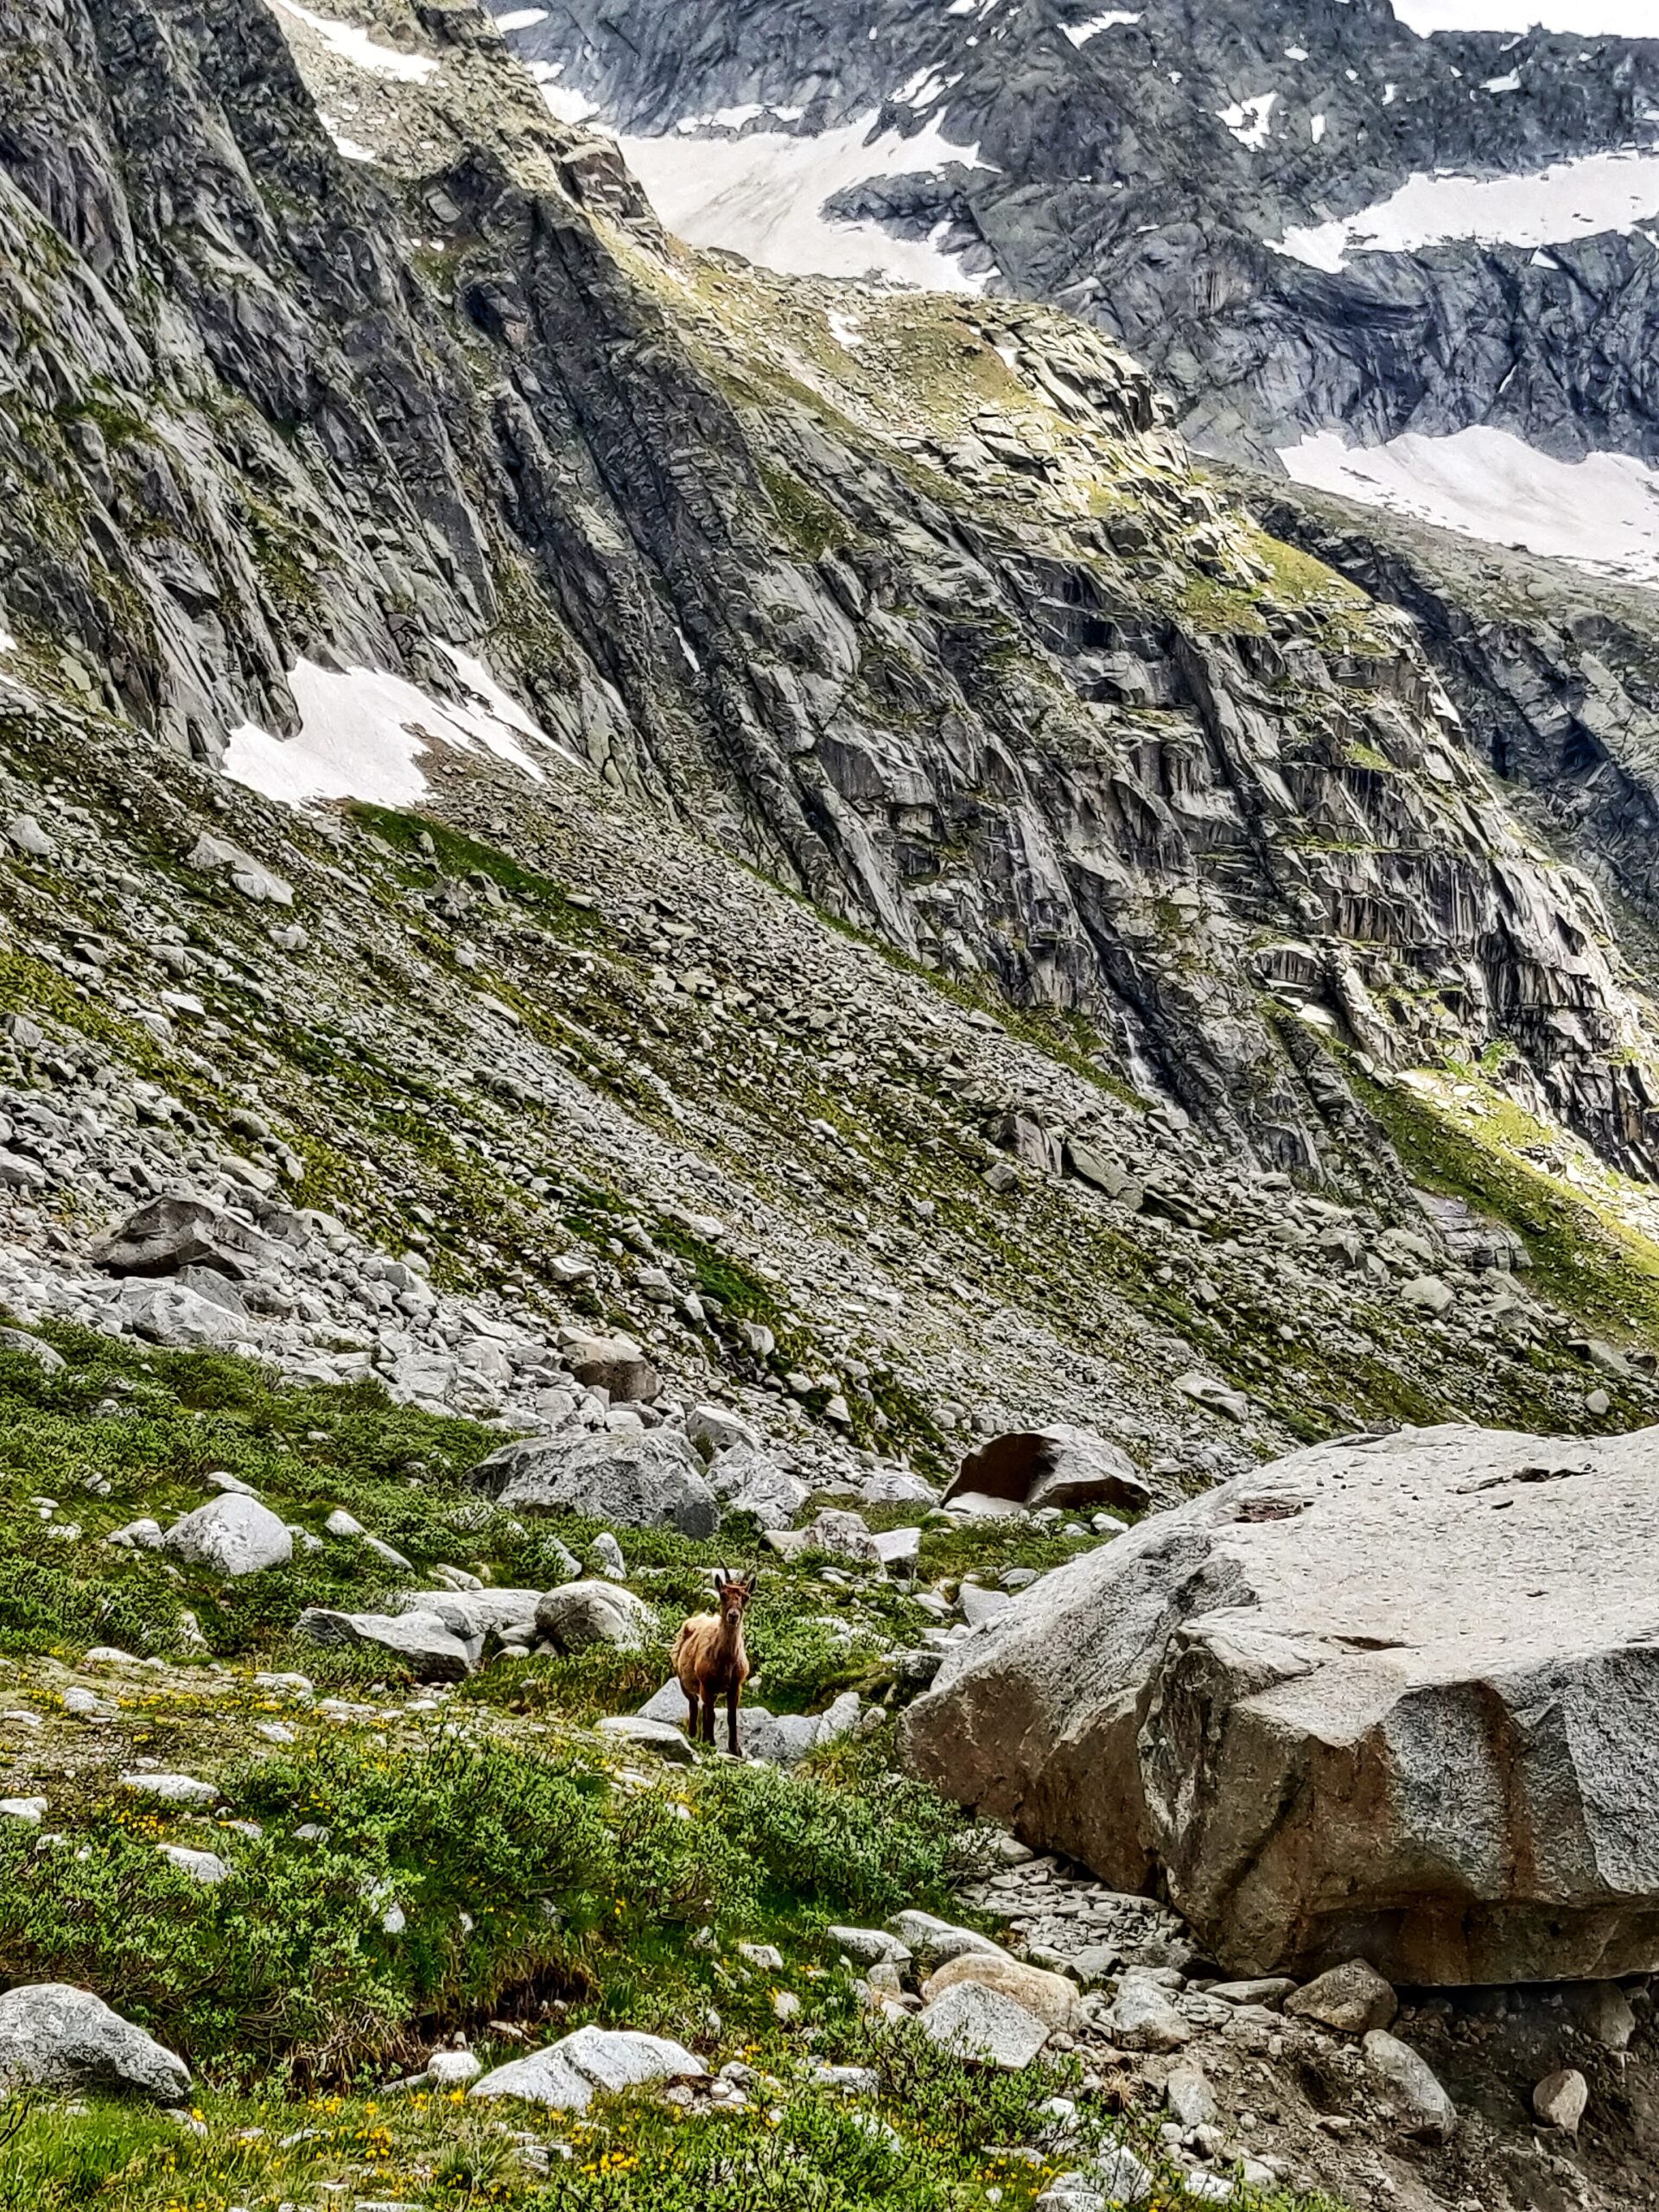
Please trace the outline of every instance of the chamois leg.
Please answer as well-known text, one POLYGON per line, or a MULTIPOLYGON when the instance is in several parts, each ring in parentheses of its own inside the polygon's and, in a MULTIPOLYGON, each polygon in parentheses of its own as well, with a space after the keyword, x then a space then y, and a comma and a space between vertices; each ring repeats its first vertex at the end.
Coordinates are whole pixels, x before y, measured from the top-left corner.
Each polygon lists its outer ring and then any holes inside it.
POLYGON ((715 1719, 716 1694, 712 1686, 705 1686, 702 1692, 701 1739, 712 1748, 715 1741, 715 1719))
POLYGON ((688 1692, 689 1707, 689 1717, 686 1726, 687 1735, 694 1745, 698 1741, 700 1726, 700 1708, 696 1696, 688 1692))
POLYGON ((741 1687, 734 1681, 729 1688, 728 1694, 728 1750, 733 1758, 739 1756, 739 1708, 741 1687))

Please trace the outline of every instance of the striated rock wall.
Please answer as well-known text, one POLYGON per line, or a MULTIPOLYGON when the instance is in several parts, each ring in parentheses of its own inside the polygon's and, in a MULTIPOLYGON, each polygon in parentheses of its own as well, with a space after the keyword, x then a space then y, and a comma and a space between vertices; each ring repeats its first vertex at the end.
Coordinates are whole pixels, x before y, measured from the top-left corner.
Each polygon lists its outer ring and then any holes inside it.
POLYGON ((1646 1031, 1588 886, 1532 846, 1454 741, 1452 714, 1405 625, 1262 535, 1192 470, 1147 378, 1096 334, 1040 311, 787 284, 673 248, 607 148, 552 121, 485 19, 468 9, 376 10, 369 71, 299 20, 244 0, 73 0, 43 24, 5 23, 7 51, 33 53, 0 139, 10 379, 1 415, 4 613, 43 692, 131 721, 208 760, 241 723, 296 729, 296 664, 386 668, 452 694, 450 645, 483 650, 521 685, 546 731, 615 790, 663 807, 925 964, 1086 1020, 1105 1065, 1268 1165, 1363 1182, 1373 1147, 1328 1055, 1334 1039, 1384 1065, 1514 1045, 1538 1100, 1621 1160, 1649 1158, 1646 1031), (338 151, 346 111, 378 142, 372 162, 338 151))

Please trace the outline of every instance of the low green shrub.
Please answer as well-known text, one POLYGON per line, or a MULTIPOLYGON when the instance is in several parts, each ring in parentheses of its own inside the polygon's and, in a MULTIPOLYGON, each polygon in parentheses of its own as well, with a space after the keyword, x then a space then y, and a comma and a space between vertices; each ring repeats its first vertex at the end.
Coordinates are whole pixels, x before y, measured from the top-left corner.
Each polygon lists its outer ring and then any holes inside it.
POLYGON ((154 1808, 113 1803, 71 1850, 42 1848, 35 1831, 8 1825, 0 1837, 0 1980, 67 1979, 98 1992, 194 2063, 245 2076, 287 2059, 305 2076, 335 2079, 412 2052, 425 2021, 457 2022, 531 1979, 582 1986, 581 1946, 614 1884, 615 1846, 604 1818, 605 1782, 571 1758, 545 1758, 451 1736, 396 1757, 358 1738, 323 1739, 231 1774, 223 1786, 229 1808, 263 1826, 257 1839, 219 1827, 187 1837, 223 1853, 232 1871, 222 1884, 205 1885, 174 1866, 156 1847, 170 1827, 154 1808))

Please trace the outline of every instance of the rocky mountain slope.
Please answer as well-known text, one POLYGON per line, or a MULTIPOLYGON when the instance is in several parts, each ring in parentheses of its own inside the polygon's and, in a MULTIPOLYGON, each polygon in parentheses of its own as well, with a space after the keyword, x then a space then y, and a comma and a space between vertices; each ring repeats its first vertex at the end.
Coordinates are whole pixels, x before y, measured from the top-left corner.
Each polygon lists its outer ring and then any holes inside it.
MULTIPOLYGON (((197 2176, 213 2211, 321 2188, 677 2212, 673 2113, 733 2118, 760 2197, 878 2159, 859 2207, 1089 2202, 1168 2167, 1253 2208, 1295 2184, 1455 2203, 1485 2167, 1414 2173, 1390 2089, 1290 2104, 1301 2043, 1280 2075, 1288 2137, 1190 2111, 1081 2010, 1002 2087, 867 2025, 923 1998, 863 1923, 918 1907, 1011 1917, 958 1894, 995 1848, 894 1770, 892 1712, 1014 1593, 1122 1526, 1300 1442, 1456 1415, 1573 1435, 1630 1430, 1659 1411, 1653 1009, 1590 874, 1462 725, 1411 624, 1262 524, 1187 452, 1153 378, 1101 332, 1039 305, 787 279, 674 241, 609 143, 555 116, 490 19, 467 6, 71 0, 47 13, 0 9, 0 1636, 9 1659, 0 1979, 97 1990, 181 2050, 212 2092, 197 2176), (293 2126, 283 2088, 373 2088, 461 2034, 511 2052, 567 2024, 672 2041, 670 2099, 554 2133, 411 2105, 293 2126), (682 1767, 667 1643, 730 1553, 763 1558, 753 1768, 682 1767), (1028 1516, 939 1503, 969 1443, 1064 1424, 1111 1485, 1028 1516), (1343 2182, 1348 2117, 1385 2164, 1343 2182), (880 2158, 844 2092, 883 2099, 880 2158), (169 1939, 140 1969, 131 1928, 169 1939)), ((74 2113, 0 2134, 1 2180, 32 2205, 86 2202, 74 2113)), ((108 2123, 97 2187, 131 2212, 173 2201, 172 2124, 108 2123)), ((119 2031, 53 1999, 0 2014, 0 2052, 39 2053, 68 2018, 127 2063, 119 2031)), ((1516 2075, 1472 2069, 1513 2133, 1516 2075)), ((1595 2185, 1621 2202, 1625 2140, 1595 2185)))
MULTIPOLYGON (((1109 1402, 1170 1434, 1168 1377, 1229 1362, 1338 1426, 1389 1407, 1497 1402, 1435 1367, 1470 1357, 1467 1330, 1392 1290, 1496 1244, 1427 1221, 1409 1181, 1458 1185, 1401 1070, 1449 1058, 1524 1143, 1529 1116, 1609 1167, 1647 1160, 1649 1026, 1592 895, 1505 816, 1403 626, 1262 532, 1192 470, 1143 376, 1097 338, 1037 310, 838 294, 693 258, 665 238, 605 148, 558 126, 475 15, 328 28, 245 9, 71 17, 8 113, 14 357, 4 531, 15 1077, 92 1088, 136 1131, 137 1160, 59 1115, 13 1173, 18 1230, 86 1243, 126 1199, 263 1145, 270 1172, 352 1227, 417 1236, 466 1283, 510 1277, 553 1319, 570 1314, 553 1260, 587 1236, 617 1314, 637 1328, 695 1286, 636 1286, 677 1236, 705 1283, 721 1266, 664 1209, 704 1216, 783 1287, 743 1291, 842 1345, 823 1395, 902 1371, 921 1403, 1090 1417, 1109 1402), (1286 1271, 1331 1328, 1281 1325, 1331 1382, 1296 1378, 1275 1348, 1286 1271), (1383 1109, 1423 1138, 1406 1173, 1377 1134, 1383 1109), (1362 1316, 1327 1269, 1333 1249, 1376 1289, 1362 1316), (373 162, 340 154, 319 115, 381 142, 373 162), (289 804, 356 792, 393 807, 378 817, 289 804), (983 1358, 988 1313, 1027 1351, 983 1358), (613 1206, 647 1249, 605 1251, 613 1206), (791 890, 874 939, 829 929, 791 890)), ((1549 1203, 1608 1262, 1562 1278, 1598 1333, 1628 1327, 1641 1201, 1587 1166, 1549 1203)), ((1535 1393, 1497 1310, 1539 1337, 1526 1292, 1468 1280, 1475 1363, 1535 1393)))
POLYGON ((856 274, 868 266, 967 291, 1057 301, 1120 339, 1155 373, 1195 443, 1369 497, 1422 500, 1489 531, 1655 575, 1651 477, 1626 462, 1604 464, 1595 514, 1563 534, 1583 488, 1556 464, 1594 454, 1659 459, 1649 364, 1659 200, 1659 41, 1524 30, 1419 37, 1381 0, 1285 6, 1274 0, 1148 0, 1141 8, 1103 10, 1091 0, 1018 0, 938 9, 908 0, 792 0, 763 10, 707 0, 667 11, 647 0, 553 0, 502 17, 561 111, 617 131, 664 213, 690 237, 784 268, 856 274), (1408 439, 1382 474, 1343 467, 1343 445, 1378 446, 1408 439))

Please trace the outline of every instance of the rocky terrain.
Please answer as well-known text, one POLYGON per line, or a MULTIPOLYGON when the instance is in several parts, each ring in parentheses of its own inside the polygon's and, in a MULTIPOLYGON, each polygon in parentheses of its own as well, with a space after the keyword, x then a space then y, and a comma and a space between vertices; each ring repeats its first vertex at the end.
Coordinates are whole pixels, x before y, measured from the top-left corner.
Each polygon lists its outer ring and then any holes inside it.
MULTIPOLYGON (((1229 2005, 1216 1929, 1185 1893, 1141 1897, 1081 1831, 1036 1844, 903 1772, 900 1713, 1117 1552, 1130 1559, 1296 1446, 1452 1421, 1538 1433, 1598 1453, 1659 1417, 1655 1036, 1635 782, 1621 817, 1551 811, 1542 675, 1533 739, 1501 758, 1474 664, 1324 564, 1316 502, 1280 512, 1193 462, 1154 378, 1098 330, 1040 305, 786 278, 673 240, 610 145, 554 114, 494 25, 472 7, 0 3, 0 2205, 210 2209, 498 2202, 678 2211, 740 2182, 758 2208, 1173 2202, 1642 2203, 1650 2138, 1641 1947, 1505 1953, 1494 1996, 1376 1952, 1402 1986, 1335 2016, 1286 2009, 1283 1974, 1229 2005), (690 1753, 667 1646, 719 1567, 760 1564, 741 1763, 690 1753)), ((1270 1967, 1347 1967, 1287 1937, 1270 1967)), ((1604 664, 1639 709, 1637 653, 1604 664)))
POLYGON ((1102 10, 1090 0, 1030 0, 940 9, 906 0, 787 0, 765 10, 709 0, 668 10, 644 0, 550 0, 545 8, 500 11, 557 105, 617 131, 690 236, 797 270, 912 269, 905 244, 925 241, 944 280, 988 294, 1056 301, 1122 340, 1173 397, 1184 429, 1208 451, 1266 462, 1310 429, 1338 428, 1362 445, 1490 424, 1558 459, 1598 451, 1656 456, 1649 353, 1656 252, 1644 220, 1656 211, 1659 42, 1532 31, 1464 33, 1419 37, 1383 0, 1217 0, 1102 10), (1472 199, 1434 188, 1446 176, 1483 181, 1472 199), (779 220, 767 190, 800 203, 801 222, 779 220), (823 208, 865 232, 836 239, 823 208))

